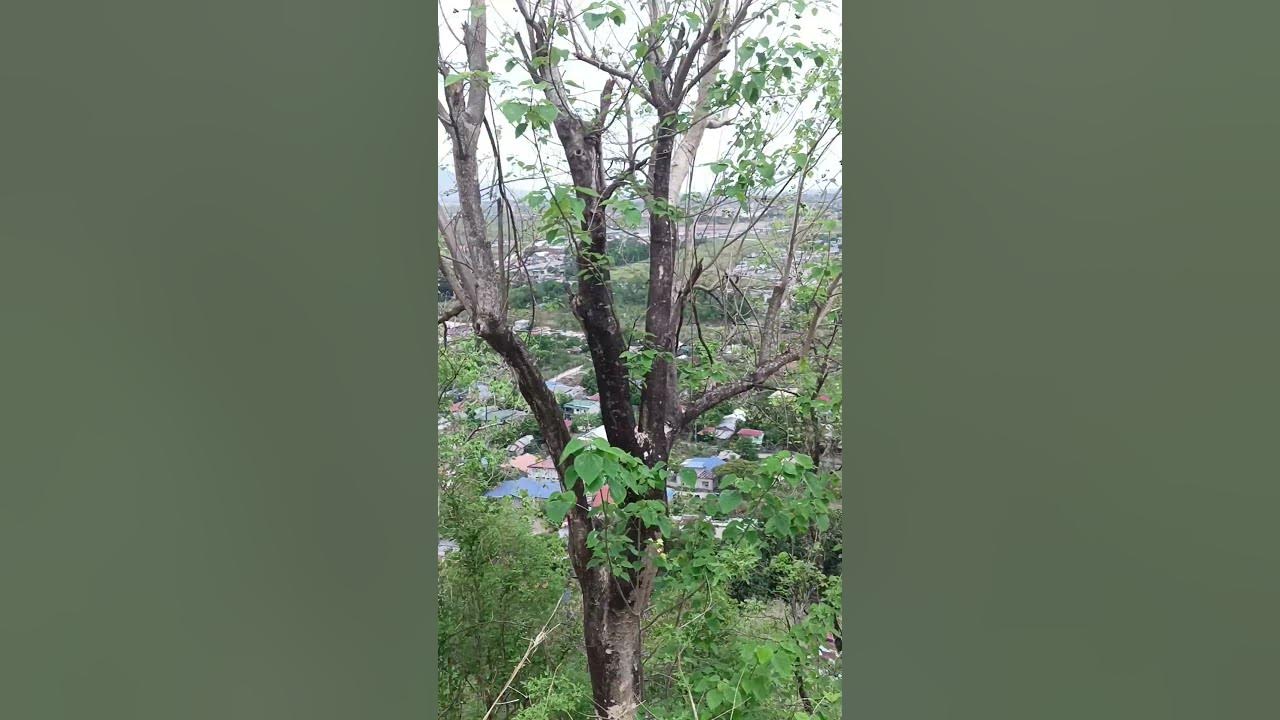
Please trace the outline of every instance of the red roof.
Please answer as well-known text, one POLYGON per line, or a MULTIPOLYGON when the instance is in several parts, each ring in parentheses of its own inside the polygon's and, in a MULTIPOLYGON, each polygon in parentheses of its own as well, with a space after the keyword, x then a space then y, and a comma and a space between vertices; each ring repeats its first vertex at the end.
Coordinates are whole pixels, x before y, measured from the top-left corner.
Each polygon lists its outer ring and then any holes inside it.
POLYGON ((462 402, 457 402, 452 404, 450 408, 451 412, 460 412, 463 410, 464 406, 462 402))
POLYGON ((600 399, 600 395, 598 394, 594 394, 587 397, 588 400, 594 401, 598 402, 600 399))
POLYGON ((525 453, 509 461, 509 465, 521 472, 527 472, 530 467, 533 466, 537 459, 535 455, 525 453))
POLYGON ((564 422, 566 429, 570 429, 572 428, 572 424, 571 420, 565 418, 564 422))
POLYGON ((591 502, 591 508, 600 507, 601 504, 605 502, 611 502, 611 498, 608 485, 604 485, 595 495, 591 502))
POLYGON ((716 432, 714 427, 709 426, 704 428, 700 432, 700 434, 713 434, 716 432))
POLYGON ((536 463, 531 466, 532 468, 541 469, 555 469, 555 465, 550 457, 548 457, 536 463))
POLYGON ((738 435, 744 437, 762 437, 764 433, 760 430, 748 428, 745 428, 739 431, 738 430, 738 435))

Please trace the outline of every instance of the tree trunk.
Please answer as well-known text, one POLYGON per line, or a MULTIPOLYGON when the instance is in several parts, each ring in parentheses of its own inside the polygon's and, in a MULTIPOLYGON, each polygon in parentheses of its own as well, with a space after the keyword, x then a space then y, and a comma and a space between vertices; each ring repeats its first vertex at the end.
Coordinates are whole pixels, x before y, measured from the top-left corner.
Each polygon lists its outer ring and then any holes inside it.
POLYGON ((658 124, 657 135, 650 165, 652 203, 649 221, 650 243, 650 263, 648 305, 645 330, 647 344, 661 353, 654 360, 647 376, 639 420, 642 433, 643 460, 649 467, 666 460, 672 443, 668 428, 678 425, 673 420, 677 390, 677 378, 673 355, 676 343, 678 314, 675 306, 674 277, 676 242, 675 223, 670 215, 671 173, 675 138, 674 115, 666 115, 658 124))
POLYGON ((586 205, 582 226, 587 238, 574 257, 580 270, 578 291, 572 301, 573 312, 582 324, 596 377, 601 409, 601 418, 610 444, 638 457, 639 451, 635 436, 636 423, 631 405, 629 375, 621 356, 626 350, 626 343, 614 308, 608 265, 597 260, 604 257, 607 243, 605 212, 598 195, 604 190, 602 169, 603 155, 599 136, 574 117, 560 115, 555 122, 556 132, 564 148, 574 183, 577 187, 590 189, 594 194, 579 191, 578 196, 586 205))
POLYGON ((641 628, 640 616, 620 591, 614 578, 601 567, 588 572, 583 579, 584 625, 588 666, 592 687, 594 707, 599 718, 632 720, 642 699, 641 628))

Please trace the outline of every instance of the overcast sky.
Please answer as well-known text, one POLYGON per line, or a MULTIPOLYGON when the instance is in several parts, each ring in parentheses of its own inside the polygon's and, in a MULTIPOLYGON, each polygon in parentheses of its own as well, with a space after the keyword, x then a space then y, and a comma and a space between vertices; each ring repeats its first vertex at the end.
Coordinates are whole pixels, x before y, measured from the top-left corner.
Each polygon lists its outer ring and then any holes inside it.
MULTIPOLYGON (((785 33, 804 42, 838 45, 841 31, 841 20, 837 8, 819 7, 816 17, 807 13, 798 21, 799 31, 771 28, 765 33, 776 39, 785 33)), ((460 45, 447 25, 460 36, 462 21, 466 19, 469 2, 465 0, 440 0, 440 53, 461 68, 463 57, 460 45)), ((732 127, 707 131, 700 147, 692 180, 694 189, 704 191, 711 185, 713 174, 703 166, 719 159, 732 141, 732 127)), ((538 160, 538 150, 527 135, 522 138, 514 138, 514 130, 499 112, 494 121, 502 128, 502 155, 535 165, 538 160)), ((488 9, 490 53, 499 49, 499 35, 513 27, 513 21, 520 17, 513 1, 503 0, 488 9)), ((565 67, 565 76, 583 85, 587 90, 597 94, 603 83, 602 72, 571 60, 565 67)), ((839 173, 840 146, 837 141, 816 166, 817 172, 839 173)), ((500 77, 514 82, 525 78, 518 67, 509 73, 504 71, 506 55, 502 51, 489 68, 500 77)), ((614 32, 617 42, 628 45, 634 40, 635 25, 630 22, 614 30, 607 22, 599 30, 614 32)), ((541 152, 557 164, 562 164, 563 156, 558 143, 543 144, 541 152)), ((444 133, 439 132, 438 161, 447 164, 449 142, 444 133)), ((495 103, 513 97, 523 97, 512 91, 496 89, 495 103)), ((526 191, 541 186, 540 182, 512 183, 517 189, 526 191)), ((586 7, 588 3, 582 2, 576 7, 586 7)), ((631 3, 624 1, 622 6, 629 7, 631 3)), ((442 79, 437 86, 441 93, 442 79)))

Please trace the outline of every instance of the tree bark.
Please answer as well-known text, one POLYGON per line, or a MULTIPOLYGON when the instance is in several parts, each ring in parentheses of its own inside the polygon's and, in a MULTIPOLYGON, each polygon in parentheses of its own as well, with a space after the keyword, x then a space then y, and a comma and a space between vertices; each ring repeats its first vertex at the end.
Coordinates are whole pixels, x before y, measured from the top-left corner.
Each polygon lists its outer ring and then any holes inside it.
POLYGON ((587 662, 592 687, 593 701, 597 716, 601 718, 633 718, 642 698, 641 639, 641 616, 604 567, 590 570, 582 580, 584 600, 584 622, 587 662))
POLYGON ((669 429, 677 424, 671 421, 678 387, 674 359, 677 331, 677 311, 674 294, 676 240, 675 223, 670 214, 672 210, 670 185, 675 139, 673 112, 660 118, 650 167, 652 208, 649 216, 650 250, 648 307, 646 314, 646 345, 660 352, 653 361, 645 381, 640 414, 642 458, 649 467, 667 459, 672 445, 669 429))

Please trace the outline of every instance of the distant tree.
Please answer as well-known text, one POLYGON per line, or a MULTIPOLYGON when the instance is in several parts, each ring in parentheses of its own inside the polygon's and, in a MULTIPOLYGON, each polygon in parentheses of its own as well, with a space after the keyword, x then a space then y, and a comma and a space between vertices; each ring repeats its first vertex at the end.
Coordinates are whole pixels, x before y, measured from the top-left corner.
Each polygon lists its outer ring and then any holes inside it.
POLYGON ((750 460, 755 460, 758 456, 758 447, 748 438, 737 436, 730 444, 730 449, 745 459, 750 460))
POLYGON ((713 473, 718 480, 730 475, 742 477, 757 472, 757 467, 756 462, 750 459, 741 458, 734 460, 730 460, 718 466, 713 473))

